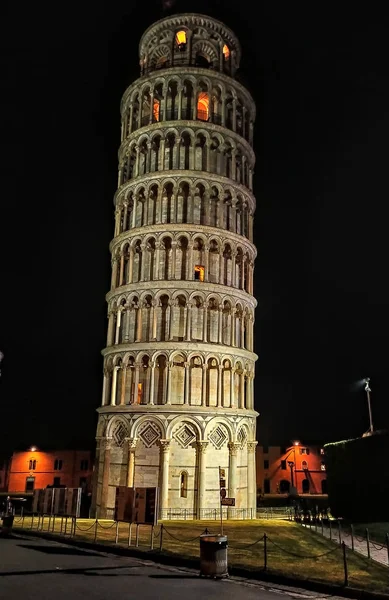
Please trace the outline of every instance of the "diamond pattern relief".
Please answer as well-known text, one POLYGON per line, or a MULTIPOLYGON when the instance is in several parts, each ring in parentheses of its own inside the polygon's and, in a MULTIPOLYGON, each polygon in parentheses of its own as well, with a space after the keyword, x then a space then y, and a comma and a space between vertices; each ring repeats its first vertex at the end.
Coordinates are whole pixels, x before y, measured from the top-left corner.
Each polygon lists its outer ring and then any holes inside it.
POLYGON ((119 422, 116 426, 113 432, 112 436, 114 441, 117 446, 122 447, 124 443, 126 435, 127 435, 127 430, 125 426, 122 422, 119 422))
POLYGON ((182 448, 187 448, 192 442, 196 440, 196 436, 194 432, 188 424, 184 424, 173 434, 173 438, 179 443, 182 448))
POLYGON ((244 428, 241 428, 238 433, 237 438, 238 443, 242 445, 242 446, 245 445, 245 444, 247 440, 247 436, 246 432, 244 428))
POLYGON ((219 425, 209 434, 208 438, 215 447, 216 449, 220 449, 227 441, 228 439, 228 435, 225 429, 225 428, 220 425, 219 425))
POLYGON ((151 422, 147 422, 139 434, 139 436, 146 447, 149 448, 155 444, 160 437, 160 432, 158 428, 151 422))

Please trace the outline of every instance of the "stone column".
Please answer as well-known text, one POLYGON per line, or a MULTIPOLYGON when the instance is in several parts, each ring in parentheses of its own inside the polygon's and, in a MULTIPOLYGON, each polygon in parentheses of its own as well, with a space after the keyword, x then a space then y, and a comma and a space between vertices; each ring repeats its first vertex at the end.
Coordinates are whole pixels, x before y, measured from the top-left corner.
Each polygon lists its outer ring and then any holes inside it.
POLYGON ((245 334, 244 325, 244 313, 242 310, 242 313, 239 318, 240 324, 240 347, 243 348, 245 347, 244 339, 245 337, 244 332, 245 334))
POLYGON ((171 317, 171 301, 169 300, 167 304, 166 311, 166 323, 165 336, 165 340, 169 340, 170 339, 171 321, 170 323, 171 317))
MULTIPOLYGON (((141 252, 141 270, 140 281, 142 281, 142 283, 145 279, 145 274, 144 274, 146 259, 146 244, 142 243, 140 244, 141 252)), ((144 208, 146 205, 146 200, 144 203, 144 208)))
POLYGON ((96 518, 97 516, 96 512, 97 504, 98 477, 99 473, 100 461, 101 443, 102 437, 96 437, 96 446, 95 461, 93 469, 92 484, 91 509, 91 517, 96 518))
POLYGON ((230 383, 230 397, 231 407, 235 409, 235 370, 232 366, 231 371, 231 373, 230 378, 231 376, 230 383))
POLYGON ((207 390, 207 365, 206 363, 202 365, 203 374, 202 372, 202 384, 201 403, 204 408, 206 406, 207 390))
POLYGON ((130 247, 129 252, 129 260, 128 277, 127 282, 128 284, 132 283, 133 273, 134 254, 134 250, 133 247, 130 247))
POLYGON ((112 310, 110 314, 109 313, 108 323, 107 342, 107 346, 109 346, 113 345, 114 329, 115 322, 114 313, 112 310))
POLYGON ((122 365, 121 371, 122 369, 121 388, 120 405, 124 405, 125 403, 126 380, 127 371, 127 367, 124 365, 122 365))
POLYGON ((247 506, 252 512, 252 517, 250 518, 256 519, 256 498, 257 494, 256 485, 255 452, 257 441, 248 441, 247 444, 247 506))
POLYGON ((135 465, 135 453, 137 442, 137 438, 124 438, 127 443, 128 454, 127 471, 127 487, 131 488, 134 487, 135 465))
POLYGON ((186 405, 190 404, 190 365, 189 361, 184 363, 185 369, 185 381, 184 404, 186 405))
MULTIPOLYGON (((237 453, 239 448, 239 444, 234 442, 228 442, 229 455, 229 459, 228 482, 228 496, 236 499, 237 489, 237 453)), ((228 518, 232 518, 236 509, 232 508, 228 510, 228 518)))
POLYGON ((206 507, 206 451, 209 443, 205 441, 198 441, 196 445, 197 446, 198 466, 198 482, 197 487, 198 491, 197 506, 197 518, 200 519, 205 518, 203 511, 206 507))
POLYGON ((203 306, 203 342, 207 342, 207 319, 208 303, 204 301, 203 306))
POLYGON ((185 341, 190 341, 191 339, 191 320, 192 304, 189 302, 186 308, 186 330, 185 341))
POLYGON ((116 288, 117 286, 117 276, 118 266, 118 262, 116 258, 115 258, 111 261, 112 273, 111 284, 111 288, 112 290, 116 288))
POLYGON ((113 369, 112 383, 111 394, 111 405, 114 406, 116 405, 116 400, 117 380, 117 375, 119 368, 120 367, 116 366, 113 369))
POLYGON ((106 403, 107 387, 108 376, 108 373, 106 369, 104 369, 103 381, 102 400, 102 405, 103 407, 106 403))
POLYGON ((116 325, 115 338, 115 344, 118 344, 119 342, 119 338, 121 322, 121 308, 119 307, 117 311, 116 325))
POLYGON ((101 518, 107 518, 107 511, 108 491, 110 476, 110 455, 112 442, 112 438, 103 438, 101 441, 101 449, 103 457, 102 487, 101 491, 101 495, 100 506, 98 517, 101 518))
POLYGON ((219 364, 218 368, 218 372, 217 391, 217 407, 221 407, 222 405, 222 390, 223 376, 222 378, 223 372, 223 366, 219 364))
POLYGON ((188 245, 189 255, 188 266, 187 279, 189 280, 193 280, 194 271, 193 270, 193 241, 190 241, 188 245))
POLYGON ((240 409, 245 408, 244 388, 244 372, 242 369, 239 374, 239 407, 240 409))
POLYGON ((160 439, 160 460, 161 470, 160 474, 161 478, 161 497, 160 501, 161 513, 161 518, 163 515, 163 511, 169 508, 169 469, 170 447, 171 439, 160 439))
POLYGON ((157 309, 158 305, 157 301, 153 300, 152 303, 152 326, 151 339, 156 341, 157 337, 157 309))
MULTIPOLYGON (((204 251, 204 256, 205 260, 203 261, 205 262, 204 269, 204 281, 207 282, 209 281, 209 250, 210 248, 208 244, 205 244, 204 251)), ((207 224, 209 224, 209 220, 207 220, 207 224)))
POLYGON ((153 360, 150 364, 151 369, 150 370, 150 382, 149 399, 149 403, 150 405, 154 405, 154 399, 155 379, 155 368, 156 364, 153 360))
POLYGON ((139 376, 140 364, 135 362, 134 386, 133 395, 133 403, 136 404, 138 403, 138 392, 139 376))
POLYGON ((236 309, 232 309, 231 314, 231 346, 236 346, 236 309))
POLYGON ((135 340, 136 342, 140 342, 142 338, 142 306, 138 304, 137 309, 137 313, 136 332, 136 336, 135 340))
POLYGON ((167 391, 166 404, 170 405, 171 403, 171 393, 172 377, 172 373, 173 363, 169 361, 167 367, 168 365, 167 374, 167 391))
POLYGON ((120 263, 119 282, 119 286, 123 285, 124 265, 124 254, 121 254, 120 259, 120 263))
POLYGON ((172 241, 171 245, 172 247, 172 264, 171 275, 171 279, 176 279, 176 255, 177 243, 176 241, 172 241))
POLYGON ((159 278, 159 269, 160 253, 161 243, 157 241, 155 244, 155 254, 154 271, 153 278, 156 282, 159 278))
POLYGON ((223 316, 223 306, 221 303, 218 308, 219 313, 218 317, 218 343, 221 344, 223 343, 223 328, 222 324, 223 316))

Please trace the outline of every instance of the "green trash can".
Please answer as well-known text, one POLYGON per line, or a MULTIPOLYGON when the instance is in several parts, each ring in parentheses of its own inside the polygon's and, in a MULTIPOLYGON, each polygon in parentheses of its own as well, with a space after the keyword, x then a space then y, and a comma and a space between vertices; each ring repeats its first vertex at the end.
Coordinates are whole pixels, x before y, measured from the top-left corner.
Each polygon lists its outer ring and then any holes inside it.
POLYGON ((227 536, 218 534, 214 535, 204 534, 200 536, 200 576, 216 578, 221 578, 228 577, 228 562, 227 558, 228 540, 227 536))

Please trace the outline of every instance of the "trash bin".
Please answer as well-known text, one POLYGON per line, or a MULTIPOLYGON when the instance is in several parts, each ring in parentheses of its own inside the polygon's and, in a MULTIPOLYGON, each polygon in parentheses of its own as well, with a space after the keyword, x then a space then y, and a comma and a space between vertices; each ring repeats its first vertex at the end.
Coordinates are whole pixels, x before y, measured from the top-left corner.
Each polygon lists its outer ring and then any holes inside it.
POLYGON ((200 576, 219 578, 228 577, 228 565, 227 556, 228 540, 227 536, 221 535, 214 535, 204 534, 200 536, 200 576))
POLYGON ((9 535, 12 529, 14 519, 14 515, 6 515, 8 516, 3 516, 2 521, 1 535, 4 536, 9 535))

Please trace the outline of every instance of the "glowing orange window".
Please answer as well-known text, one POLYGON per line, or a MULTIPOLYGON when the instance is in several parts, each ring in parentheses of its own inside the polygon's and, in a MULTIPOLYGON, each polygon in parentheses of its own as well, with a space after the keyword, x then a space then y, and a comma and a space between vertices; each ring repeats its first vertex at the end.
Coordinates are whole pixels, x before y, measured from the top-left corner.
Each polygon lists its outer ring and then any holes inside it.
POLYGON ((207 93, 205 92, 200 92, 199 97, 198 95, 197 112, 197 118, 204 121, 208 120, 209 116, 209 97, 207 93))
POLYGON ((186 44, 186 32, 182 30, 176 33, 176 41, 178 45, 181 45, 186 44))
POLYGON ((153 118, 155 122, 159 121, 160 115, 160 104, 159 100, 155 99, 154 98, 153 107, 153 118))
POLYGON ((224 43, 223 50, 223 54, 225 59, 228 60, 230 56, 230 51, 227 45, 225 44, 224 43))
POLYGON ((137 404, 141 404, 142 396, 142 383, 138 383, 137 398, 137 404))
POLYGON ((205 269, 203 266, 197 265, 196 265, 194 269, 195 273, 195 280, 202 281, 204 281, 205 269))

